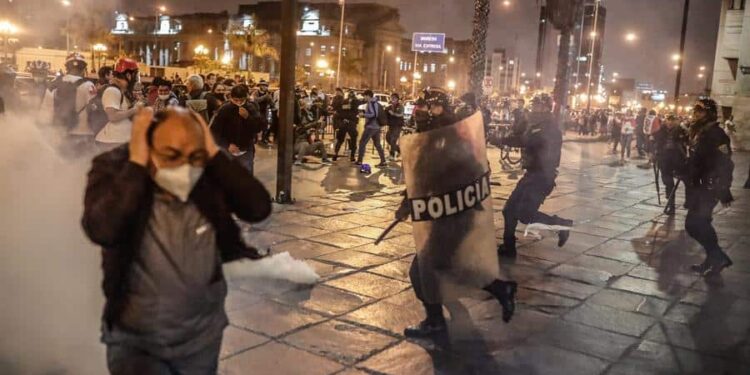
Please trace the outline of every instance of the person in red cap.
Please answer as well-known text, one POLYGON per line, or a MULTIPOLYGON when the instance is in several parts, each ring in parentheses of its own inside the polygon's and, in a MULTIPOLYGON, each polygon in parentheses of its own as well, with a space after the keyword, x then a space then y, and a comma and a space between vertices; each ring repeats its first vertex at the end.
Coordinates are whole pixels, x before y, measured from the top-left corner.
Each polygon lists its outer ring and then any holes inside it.
POLYGON ((115 65, 113 73, 112 85, 105 89, 102 95, 102 105, 109 121, 104 127, 96 136, 96 141, 99 146, 104 149, 111 149, 118 145, 128 142, 130 138, 132 123, 131 119, 143 105, 143 103, 137 103, 132 90, 139 79, 137 62, 128 58, 120 58, 115 65))

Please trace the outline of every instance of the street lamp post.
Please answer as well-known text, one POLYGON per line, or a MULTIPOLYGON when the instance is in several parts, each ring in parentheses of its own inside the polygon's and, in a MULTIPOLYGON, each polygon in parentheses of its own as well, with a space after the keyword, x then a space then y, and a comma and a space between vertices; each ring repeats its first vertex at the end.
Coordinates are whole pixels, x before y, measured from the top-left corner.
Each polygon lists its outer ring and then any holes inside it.
POLYGON ((595 10, 594 15, 593 29, 591 36, 591 49, 588 73, 587 102, 587 113, 590 112, 591 107, 592 87, 593 69, 595 49, 597 38, 599 37, 598 32, 598 20, 600 4, 600 0, 596 0, 594 3, 595 10))
POLYGON ((343 44, 344 28, 345 6, 346 0, 338 0, 341 7, 341 14, 339 39, 338 54, 338 58, 336 76, 336 86, 339 87, 340 83, 340 79, 342 52, 343 44))
POLYGON ((387 90, 386 89, 386 85, 388 71, 385 62, 385 56, 386 52, 390 53, 392 51, 392 47, 391 45, 387 45, 384 49, 381 55, 381 67, 383 70, 383 91, 387 90))
MULTIPOLYGON (((418 54, 419 52, 415 51, 414 63, 413 68, 412 92, 411 94, 412 98, 416 98, 416 85, 417 77, 419 73, 417 72, 418 54)), ((420 77, 421 79, 421 74, 420 77)))
POLYGON ((276 202, 282 204, 293 204, 292 193, 292 172, 294 128, 294 101, 295 67, 297 12, 298 0, 282 0, 281 7, 281 49, 279 119, 279 136, 277 160, 276 202))
POLYGON ((100 64, 99 62, 99 67, 101 67, 101 55, 107 51, 107 46, 101 43, 97 43, 92 46, 92 57, 93 63, 92 65, 95 70, 98 70, 96 64, 97 59, 96 56, 98 52, 100 64))
POLYGON ((8 55, 9 45, 11 41, 11 36, 17 33, 18 30, 16 26, 8 21, 0 21, 0 35, 3 42, 3 53, 1 61, 5 61, 8 59, 8 55))
POLYGON ((681 34, 679 58, 677 62, 675 89, 675 105, 679 104, 680 93, 681 85, 682 71, 684 59, 684 55, 689 11, 690 4, 690 0, 685 0, 684 4, 682 25, 681 34))
POLYGON ((70 10, 69 10, 72 4, 69 0, 61 0, 61 4, 66 8, 66 51, 69 55, 70 51, 70 10))

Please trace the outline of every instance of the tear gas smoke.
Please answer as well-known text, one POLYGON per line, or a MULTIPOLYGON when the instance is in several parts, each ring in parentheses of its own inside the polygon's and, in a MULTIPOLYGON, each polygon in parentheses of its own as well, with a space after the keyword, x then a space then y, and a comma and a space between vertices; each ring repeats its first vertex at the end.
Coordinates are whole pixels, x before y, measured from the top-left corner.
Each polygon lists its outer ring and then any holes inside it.
POLYGON ((31 116, 0 115, 0 176, 0 288, 0 332, 4 333, 0 345, 0 374, 55 374, 96 375, 106 373, 104 347, 99 342, 99 326, 103 298, 100 290, 101 276, 99 251, 85 237, 79 224, 82 211, 82 198, 90 156, 74 160, 62 158, 54 147, 60 138, 53 132, 39 129, 31 116))

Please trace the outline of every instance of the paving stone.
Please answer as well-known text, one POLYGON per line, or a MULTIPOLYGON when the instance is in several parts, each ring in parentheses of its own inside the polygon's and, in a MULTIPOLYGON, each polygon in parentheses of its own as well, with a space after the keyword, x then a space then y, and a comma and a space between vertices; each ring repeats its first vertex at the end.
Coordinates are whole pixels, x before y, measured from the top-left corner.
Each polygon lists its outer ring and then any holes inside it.
POLYGON ((337 217, 337 219, 357 224, 357 226, 368 225, 376 223, 384 222, 385 221, 389 221, 389 219, 375 216, 368 215, 360 213, 353 213, 355 214, 350 214, 337 217))
POLYGON ((669 311, 665 316, 666 319, 676 322, 684 324, 688 324, 696 315, 700 313, 701 309, 699 307, 681 303, 672 307, 669 311))
POLYGON ((545 330, 531 338, 529 342, 536 343, 545 344, 568 350, 585 354, 613 362, 618 360, 627 349, 639 342, 639 340, 635 338, 561 320, 557 320, 546 327, 545 330))
POLYGON ((307 224, 309 226, 325 230, 334 231, 341 231, 350 229, 355 228, 359 226, 359 224, 344 220, 341 219, 341 217, 331 218, 320 218, 316 217, 307 224))
POLYGON ((641 255, 634 250, 630 241, 615 240, 611 240, 594 247, 585 253, 589 255, 606 258, 627 263, 637 264, 642 262, 641 255))
POLYGON ((494 366, 502 371, 496 373, 519 374, 575 374, 579 375, 594 374, 600 374, 607 367, 608 363, 600 359, 546 345, 533 345, 529 344, 518 347, 497 352, 494 356, 499 365, 494 366))
POLYGON ((293 240, 295 237, 288 236, 266 231, 255 231, 253 232, 248 232, 242 233, 242 237, 245 243, 256 248, 261 249, 273 248, 277 245, 282 243, 286 241, 293 240))
POLYGON ((269 339, 265 337, 247 331, 233 326, 229 326, 224 330, 220 356, 221 359, 225 359, 228 357, 244 351, 250 348, 258 346, 269 341, 269 339))
POLYGON ((274 227, 268 230, 280 234, 300 238, 304 238, 318 236, 323 235, 329 232, 325 230, 312 227, 308 225, 294 224, 287 225, 274 227))
POLYGON ((308 259, 342 250, 340 248, 304 240, 293 240, 274 246, 273 251, 275 253, 289 252, 292 257, 296 259, 308 259))
POLYGON ((298 291, 291 291, 274 299, 283 304, 309 309, 324 315, 339 315, 353 310, 371 301, 371 298, 354 294, 340 289, 334 288, 324 285, 318 285, 311 289, 306 289, 298 291))
POLYGON ((642 374, 647 375, 687 374, 704 375, 713 374, 717 375, 730 374, 746 374, 746 372, 736 372, 741 369, 736 364, 728 363, 720 359, 701 355, 691 351, 671 347, 650 341, 643 341, 622 360, 614 365, 607 374, 622 375, 642 374))
POLYGON ((391 259, 362 252, 350 250, 344 250, 333 253, 330 253, 316 258, 316 260, 329 263, 335 263, 354 268, 372 267, 378 265, 386 263, 391 261, 391 259))
POLYGON ((590 296, 597 292, 600 288, 596 286, 581 283, 557 277, 546 276, 545 278, 530 280, 525 283, 524 287, 540 291, 543 291, 581 300, 590 296))
POLYGON ((540 242, 536 242, 531 244, 523 246, 518 246, 518 253, 526 257, 531 257, 541 259, 553 263, 562 263, 578 256, 577 253, 558 248, 556 245, 552 246, 540 242))
POLYGON ((225 311, 232 311, 244 308, 256 303, 263 301, 263 297, 259 295, 255 294, 248 293, 240 289, 230 288, 228 292, 227 297, 225 301, 225 311))
POLYGON ((684 292, 683 288, 660 284, 654 281, 624 276, 612 284, 612 288, 628 291, 640 294, 649 295, 664 299, 672 299, 677 298, 684 292))
POLYGON ((269 336, 276 337, 304 326, 319 322, 325 319, 322 315, 304 311, 272 301, 263 303, 259 303, 244 309, 234 311, 228 313, 231 324, 255 332, 262 333, 269 336))
POLYGON ((327 375, 341 370, 343 366, 331 360, 282 344, 271 342, 257 348, 247 351, 221 362, 221 371, 226 375, 246 375, 251 372, 257 374, 294 375, 302 374, 311 375, 327 375))
POLYGON ((654 319, 646 316, 605 306, 590 304, 586 303, 576 308, 563 317, 567 320, 598 328, 627 335, 639 337, 654 323, 654 319))
POLYGON ((342 289, 351 291, 358 294, 375 298, 382 298, 393 295, 409 287, 409 284, 396 280, 369 273, 360 272, 351 275, 347 275, 333 280, 327 281, 326 284, 332 286, 342 289))
POLYGON ((409 275, 409 271, 412 263, 398 260, 372 268, 367 271, 368 272, 395 279, 406 282, 410 282, 409 275))
POLYGON ((309 238, 309 240, 337 247, 342 249, 346 249, 354 247, 363 245, 367 243, 372 242, 372 240, 365 238, 342 233, 332 233, 324 235, 309 238))
POLYGON ((595 269, 588 268, 570 265, 571 264, 562 264, 548 271, 552 275, 563 277, 573 280, 583 282, 588 284, 606 286, 610 279, 614 277, 611 273, 595 269))
POLYGON ((592 270, 596 270, 605 272, 614 276, 619 276, 625 274, 635 266, 633 264, 604 258, 586 255, 583 254, 564 263, 572 266, 576 266, 592 270))
POLYGON ((415 249, 415 244, 413 235, 407 234, 387 239, 382 242, 393 244, 411 249, 415 249))
POLYGON ((663 315, 669 306, 669 302, 658 298, 636 294, 618 290, 608 289, 604 289, 599 292, 588 299, 587 302, 594 304, 611 307, 615 308, 619 310, 639 313, 655 317, 659 317, 663 315))
POLYGON ((574 299, 524 288, 518 288, 517 303, 522 306, 527 306, 541 311, 548 314, 558 315, 568 311, 573 307, 581 303, 579 300, 574 299))
POLYGON ((380 256, 394 258, 401 258, 407 255, 414 254, 416 250, 412 247, 400 246, 392 243, 386 242, 382 242, 377 245, 372 244, 372 243, 352 248, 350 249, 357 251, 364 252, 380 256))
POLYGON ((404 328, 417 324, 425 318, 423 309, 416 309, 412 307, 405 307, 394 304, 381 301, 361 308, 341 317, 340 319, 351 322, 377 328, 397 335, 402 335, 404 328))
POLYGON ((397 345, 384 351, 357 365, 357 367, 382 374, 405 375, 430 375, 439 373, 439 367, 437 370, 434 362, 436 358, 432 356, 423 348, 415 344, 405 341, 397 345))
POLYGON ((670 321, 663 321, 651 328, 645 337, 649 340, 665 344, 677 346, 685 349, 694 350, 702 353, 729 358, 737 358, 737 348, 747 340, 750 323, 746 315, 725 317, 718 316, 706 317, 701 316, 693 319, 688 325, 670 321))
POLYGON ((314 260, 308 260, 305 262, 312 266, 316 273, 320 276, 322 280, 327 280, 333 278, 340 277, 344 275, 352 273, 356 271, 355 269, 345 266, 334 264, 329 263, 325 263, 314 260))
POLYGON ((351 365, 362 360, 396 342, 395 338, 339 321, 329 321, 302 330, 284 338, 285 342, 293 346, 309 351, 336 361, 351 365))

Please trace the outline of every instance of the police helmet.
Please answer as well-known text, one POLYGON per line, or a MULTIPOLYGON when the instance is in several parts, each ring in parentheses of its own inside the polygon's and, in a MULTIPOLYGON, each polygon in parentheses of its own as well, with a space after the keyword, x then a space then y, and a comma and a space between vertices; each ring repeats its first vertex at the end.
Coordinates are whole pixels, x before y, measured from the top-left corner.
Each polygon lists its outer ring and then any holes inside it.
POLYGON ((86 60, 79 52, 74 52, 68 55, 66 59, 65 66, 68 71, 77 69, 85 71, 87 64, 86 60))
POLYGON ((446 91, 438 87, 437 87, 427 89, 427 93, 425 98, 427 105, 432 106, 437 106, 448 107, 450 104, 450 99, 446 91))
POLYGON ((718 108, 717 104, 713 99, 709 98, 700 98, 696 103, 694 107, 694 111, 701 111, 705 112, 712 118, 717 118, 718 114, 718 108))

